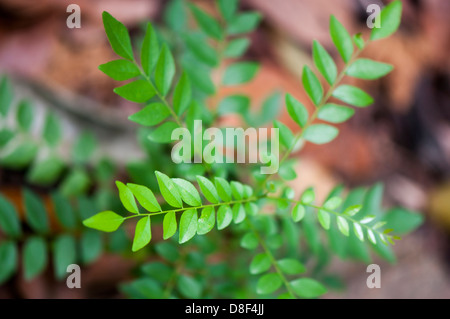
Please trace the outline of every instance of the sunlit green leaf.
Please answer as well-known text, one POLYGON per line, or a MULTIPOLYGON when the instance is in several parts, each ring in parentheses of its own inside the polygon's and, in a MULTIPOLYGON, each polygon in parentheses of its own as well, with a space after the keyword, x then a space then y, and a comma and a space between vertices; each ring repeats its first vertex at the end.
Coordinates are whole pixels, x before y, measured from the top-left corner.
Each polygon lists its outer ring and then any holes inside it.
POLYGON ((368 59, 358 59, 350 65, 346 71, 346 74, 350 76, 362 79, 370 80, 374 80, 382 77, 388 74, 393 69, 392 65, 387 64, 375 61, 368 59))
POLYGON ((398 0, 392 2, 384 8, 380 13, 380 24, 381 24, 380 28, 373 28, 371 35, 371 40, 376 40, 388 37, 397 30, 400 24, 401 20, 402 6, 402 2, 398 0))
POLYGON ((123 81, 131 79, 140 75, 140 71, 138 67, 132 62, 127 60, 120 59, 118 60, 114 60, 99 66, 99 69, 108 76, 117 81, 123 81))
POLYGON ((97 214, 83 221, 83 224, 88 227, 102 231, 107 232, 112 232, 116 231, 123 222, 125 218, 111 211, 105 211, 97 214))
POLYGON ((189 240, 196 234, 198 225, 198 219, 197 210, 193 209, 189 209, 191 210, 186 210, 181 216, 179 230, 179 243, 181 244, 186 242, 189 240))
POLYGON ((112 48, 116 54, 120 56, 129 60, 134 60, 133 52, 129 35, 128 31, 124 25, 120 22, 115 19, 112 15, 104 11, 102 15, 104 27, 110 43, 112 48))
POLYGON ((155 173, 161 193, 162 195, 169 205, 179 208, 182 207, 182 201, 177 187, 171 179, 166 175, 158 171, 155 172, 155 173))
POLYGON ((150 241, 152 236, 151 233, 151 223, 150 216, 147 216, 142 218, 138 221, 136 225, 134 238, 133 242, 132 251, 135 252, 141 249, 147 245, 150 241))
POLYGON ((316 106, 320 104, 322 100, 323 96, 323 88, 320 82, 317 77, 314 73, 308 66, 304 66, 302 76, 302 82, 305 90, 312 101, 316 106))
POLYGON ((356 87, 349 85, 341 85, 333 91, 332 96, 344 102, 357 107, 364 107, 368 106, 373 103, 373 98, 362 90, 356 87))
POLYGON ((327 81, 329 84, 333 84, 335 82, 337 75, 337 68, 335 62, 329 54, 323 47, 319 42, 315 41, 313 43, 313 56, 314 62, 317 68, 327 81))
POLYGON ((352 56, 354 48, 352 39, 350 35, 343 25, 337 20, 335 16, 332 15, 330 19, 330 31, 331 37, 342 58, 343 58, 344 62, 348 62, 352 56))
POLYGON ((128 117, 128 119, 141 125, 148 126, 153 126, 159 124, 168 117, 170 116, 170 111, 167 106, 161 103, 153 103, 146 106, 142 109, 136 113, 128 117))

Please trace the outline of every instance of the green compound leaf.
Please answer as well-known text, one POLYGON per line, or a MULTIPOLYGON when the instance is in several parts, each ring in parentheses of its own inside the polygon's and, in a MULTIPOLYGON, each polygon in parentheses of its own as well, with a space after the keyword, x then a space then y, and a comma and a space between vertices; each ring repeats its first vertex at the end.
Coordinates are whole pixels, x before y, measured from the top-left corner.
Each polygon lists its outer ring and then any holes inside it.
POLYGON ((53 264, 55 272, 55 277, 60 280, 68 275, 67 268, 70 265, 76 263, 76 243, 74 238, 70 235, 62 235, 57 237, 53 243, 53 264))
POLYGON ((218 230, 221 230, 229 226, 232 221, 233 217, 233 215, 232 211, 230 207, 226 205, 224 205, 219 207, 217 214, 217 226, 218 230))
POLYGON ((305 272, 306 270, 305 266, 297 260, 291 258, 288 258, 277 261, 277 263, 282 272, 288 275, 295 275, 300 274, 305 272))
POLYGON ((332 123, 341 123, 346 121, 354 115, 355 111, 355 110, 349 107, 339 105, 331 103, 329 103, 322 106, 318 112, 318 118, 325 121, 332 123))
POLYGON ((145 36, 142 44, 141 53, 141 61, 142 67, 146 75, 149 76, 151 75, 156 64, 158 59, 160 50, 159 51, 159 46, 157 36, 150 22, 147 25, 145 36))
POLYGON ((358 78, 368 80, 374 80, 382 77, 386 75, 393 70, 393 66, 392 65, 379 62, 368 59, 358 59, 350 65, 346 71, 347 75, 358 78))
POLYGON ((155 90, 151 84, 144 80, 139 80, 132 82, 120 87, 114 88, 114 92, 123 98, 132 102, 139 103, 144 103, 154 96, 156 94, 155 90))
POLYGON ((327 291, 325 287, 320 283, 317 281, 313 279, 307 278, 302 278, 290 282, 290 284, 295 293, 299 296, 303 298, 316 298, 326 293, 327 291))
POLYGON ((163 239, 165 240, 171 237, 176 233, 177 229, 177 223, 176 216, 175 212, 169 212, 164 216, 163 225, 163 239))
POLYGON ((109 41, 114 52, 125 59, 132 60, 134 59, 133 52, 129 35, 127 28, 120 22, 113 17, 109 13, 104 11, 102 15, 104 27, 109 41))
POLYGON ((195 19, 200 27, 204 33, 213 38, 217 40, 222 40, 223 34, 220 24, 212 17, 204 11, 200 9, 196 6, 189 4, 189 6, 193 14, 195 19))
POLYGON ((47 259, 47 247, 46 243, 44 239, 40 237, 31 237, 24 243, 23 254, 23 262, 24 276, 27 281, 31 280, 37 276, 46 268, 48 260, 47 259))
POLYGON ((169 49, 166 44, 164 44, 161 51, 156 67, 155 72, 155 84, 159 91, 162 96, 166 96, 169 91, 170 90, 175 73, 175 63, 172 55, 169 49))
POLYGON ((249 269, 251 274, 256 275, 265 272, 270 269, 271 265, 271 260, 269 256, 265 253, 261 253, 261 254, 256 255, 251 262, 249 269))
POLYGON ((371 36, 371 40, 376 40, 388 37, 392 34, 397 30, 399 26, 401 21, 402 7, 402 2, 398 0, 392 2, 384 8, 380 13, 380 17, 381 27, 372 29, 371 36))
POLYGON ((315 124, 306 128, 303 134, 304 139, 315 144, 324 144, 330 142, 336 138, 339 132, 338 128, 325 124, 315 124))
POLYGON ((215 184, 219 197, 223 200, 221 201, 227 202, 231 201, 232 197, 232 192, 230 184, 224 179, 219 177, 216 177, 215 180, 215 184))
POLYGON ((136 225, 134 238, 133 242, 132 251, 135 252, 141 249, 147 245, 151 240, 152 235, 151 234, 151 223, 150 216, 145 216, 147 217, 142 218, 138 221, 136 225))
POLYGON ((197 190, 193 184, 183 179, 174 178, 172 180, 175 184, 177 187, 182 200, 187 204, 191 206, 201 206, 202 202, 199 194, 197 190))
POLYGON ((173 107, 177 115, 183 114, 187 109, 191 101, 191 97, 192 95, 191 90, 191 86, 188 75, 185 73, 183 73, 180 78, 175 88, 173 98, 173 107))
POLYGON ((349 85, 341 85, 333 91, 332 96, 344 102, 357 107, 366 107, 373 103, 374 101, 372 97, 362 90, 356 87, 349 85))
POLYGON ((182 202, 180 194, 177 187, 173 181, 166 175, 158 171, 155 172, 155 173, 161 193, 161 194, 168 204, 172 206, 177 208, 181 208, 182 206, 182 202))
POLYGON ((215 211, 213 207, 205 207, 202 211, 201 215, 198 221, 198 226, 197 233, 198 235, 202 235, 206 234, 212 230, 215 224, 215 211))
POLYGON ((302 77, 302 81, 304 88, 311 100, 316 106, 319 105, 322 100, 323 96, 323 88, 320 82, 317 77, 314 73, 308 66, 304 66, 303 71, 302 77))
POLYGON ((293 209, 292 212, 292 218, 294 222, 300 222, 303 218, 305 215, 305 208, 304 206, 300 204, 296 204, 293 209))
POLYGON ((219 202, 219 197, 216 189, 213 183, 206 178, 202 176, 196 176, 197 181, 203 194, 205 197, 210 203, 215 204, 219 202))
POLYGON ((354 50, 353 43, 352 39, 350 35, 343 25, 337 20, 335 16, 331 16, 330 21, 330 32, 332 40, 341 56, 346 64, 351 58, 354 50))
POLYGON ((141 110, 128 117, 128 119, 141 125, 146 126, 153 126, 159 124, 163 121, 170 116, 170 110, 164 104, 160 103, 153 103, 148 105, 141 110))
POLYGON ((135 199, 132 192, 126 185, 119 181, 116 181, 116 185, 119 191, 119 194, 120 200, 127 211, 128 211, 135 214, 139 214, 139 210, 137 207, 135 199))
POLYGON ((313 45, 313 59, 315 64, 317 68, 331 86, 335 81, 337 76, 337 68, 335 62, 329 54, 323 47, 320 43, 314 40, 313 45))
POLYGON ((161 144, 173 142, 172 141, 172 131, 180 127, 177 123, 169 121, 164 123, 154 130, 148 135, 148 138, 152 141, 156 143, 163 143, 161 144))
POLYGON ((237 62, 227 67, 223 79, 223 84, 229 86, 243 84, 248 82, 252 80, 255 76, 259 69, 259 64, 255 62, 237 62))
POLYGON ((30 225, 36 232, 41 233, 47 233, 49 230, 49 223, 46 210, 42 201, 36 194, 27 189, 26 188, 23 192, 24 199, 24 203, 26 214, 27 219, 30 225))
POLYGON ((196 234, 198 226, 198 219, 197 210, 193 209, 189 209, 191 210, 186 210, 181 216, 180 220, 179 233, 179 243, 181 244, 186 242, 189 240, 196 234))
POLYGON ((300 127, 304 127, 306 124, 308 120, 308 112, 304 105, 297 100, 290 94, 286 94, 285 98, 287 110, 290 116, 300 127))
POLYGON ((282 284, 282 280, 279 274, 277 273, 270 273, 261 277, 258 281, 256 290, 258 294, 269 294, 274 292, 280 288, 282 284))
POLYGON ((21 228, 20 223, 17 212, 15 208, 5 197, 0 194, 0 229, 7 235, 11 237, 17 237, 21 235, 21 228))
POLYGON ((95 229, 106 232, 112 232, 116 231, 125 219, 121 216, 111 211, 103 211, 83 221, 83 224, 87 227, 95 229))
POLYGON ((140 75, 140 71, 138 67, 132 62, 127 60, 120 59, 118 60, 114 60, 99 66, 99 69, 108 76, 113 79, 117 81, 125 81, 131 79, 140 75))

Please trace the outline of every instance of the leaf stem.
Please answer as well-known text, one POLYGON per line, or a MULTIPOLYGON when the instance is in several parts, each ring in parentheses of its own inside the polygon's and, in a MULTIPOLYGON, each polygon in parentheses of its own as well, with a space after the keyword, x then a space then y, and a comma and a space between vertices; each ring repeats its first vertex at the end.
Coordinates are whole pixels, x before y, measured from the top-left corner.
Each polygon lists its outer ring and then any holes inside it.
POLYGON ((140 65, 135 62, 136 66, 138 67, 141 74, 145 79, 152 87, 152 88, 156 93, 156 94, 161 101, 167 108, 176 122, 180 127, 183 127, 183 124, 178 116, 162 94, 159 91, 155 86, 148 75, 144 72, 140 65))
MULTIPOLYGON (((348 68, 355 60, 361 53, 364 49, 357 49, 352 56, 343 69, 339 74, 334 82, 330 87, 324 97, 316 108, 311 116, 308 121, 303 128, 301 128, 300 132, 295 135, 294 140, 290 146, 286 151, 283 156, 279 162, 279 166, 290 156, 294 148, 298 144, 307 128, 315 121, 321 108, 326 104, 339 83, 342 81, 348 68)), ((275 174, 271 174, 266 177, 261 183, 256 193, 258 193, 275 174)), ((369 44, 369 41, 365 44, 369 44)))
POLYGON ((262 197, 260 197, 252 196, 252 197, 245 199, 226 202, 220 202, 216 204, 212 204, 204 205, 193 207, 185 207, 169 210, 152 213, 142 214, 138 214, 125 217, 124 219, 128 219, 137 217, 148 216, 153 216, 170 213, 171 212, 180 212, 193 209, 198 210, 198 209, 202 209, 208 207, 214 207, 226 205, 230 205, 249 202, 255 201, 262 197))
POLYGON ((281 278, 287 290, 292 297, 296 298, 296 296, 292 289, 292 288, 284 274, 279 267, 272 253, 260 235, 257 229, 256 228, 249 219, 246 219, 247 224, 257 238, 260 245, 269 258, 272 265, 281 278))
POLYGON ((267 196, 268 199, 283 200, 309 207, 319 210, 322 210, 334 215, 342 217, 348 220, 353 223, 357 223, 361 226, 384 237, 393 238, 393 236, 391 235, 385 234, 377 230, 372 228, 365 224, 360 223, 360 221, 354 219, 348 215, 340 213, 337 212, 323 207, 311 204, 307 204, 303 203, 300 201, 284 198, 280 198, 267 196))

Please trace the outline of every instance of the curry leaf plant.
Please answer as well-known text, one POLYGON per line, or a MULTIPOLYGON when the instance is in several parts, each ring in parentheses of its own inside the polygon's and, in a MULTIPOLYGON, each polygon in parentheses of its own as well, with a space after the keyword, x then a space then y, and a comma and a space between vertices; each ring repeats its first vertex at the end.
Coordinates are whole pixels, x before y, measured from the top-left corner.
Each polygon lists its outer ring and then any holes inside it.
POLYGON ((98 209, 94 201, 85 197, 81 197, 72 203, 70 199, 59 192, 52 193, 49 202, 51 206, 45 205, 38 194, 28 189, 22 191, 24 214, 23 219, 19 216, 17 207, 5 196, 0 193, 0 231, 8 238, 0 243, 0 266, 2 270, 0 274, 0 285, 5 282, 22 269, 24 280, 29 281, 40 275, 52 264, 55 279, 64 280, 67 275, 67 268, 69 264, 78 263, 85 265, 89 265, 96 261, 105 249, 104 235, 91 229, 80 228, 81 220, 89 217, 98 209), (50 223, 49 210, 55 213, 55 223, 50 223))
POLYGON ((97 140, 91 132, 85 131, 78 135, 70 147, 70 159, 62 157, 63 139, 63 125, 57 112, 47 111, 41 127, 37 127, 33 120, 36 115, 35 105, 29 99, 22 99, 15 102, 13 89, 8 77, 4 75, 0 81, 1 110, 0 115, 0 167, 13 170, 26 170, 26 181, 35 185, 47 187, 58 184, 60 190, 64 195, 73 197, 83 195, 87 192, 94 182, 101 183, 110 176, 114 174, 114 167, 110 160, 105 157, 100 158, 97 149, 97 140), (88 166, 94 166, 97 171, 102 171, 101 176, 93 176, 89 173, 88 166), (106 175, 102 173, 109 171, 106 175))
MULTIPOLYGON (((310 115, 303 103, 286 93, 285 104, 289 115, 299 126, 298 133, 294 133, 283 123, 274 120, 273 126, 280 130, 280 143, 283 149, 279 162, 279 173, 265 176, 258 173, 254 165, 231 165, 221 169, 220 165, 202 164, 196 175, 192 170, 185 178, 175 168, 176 176, 171 177, 169 172, 154 171, 157 184, 151 189, 144 185, 117 182, 119 197, 128 214, 124 215, 105 210, 83 221, 85 226, 111 233, 130 220, 136 220, 132 251, 138 251, 156 238, 152 234, 156 219, 162 216, 162 237, 164 241, 176 237, 182 250, 189 241, 210 234, 215 227, 219 230, 230 229, 233 236, 240 236, 239 245, 251 253, 249 271, 256 279, 253 286, 257 294, 285 298, 317 298, 324 294, 330 285, 322 274, 327 262, 327 250, 319 233, 318 225, 327 233, 331 250, 338 256, 370 261, 368 246, 387 260, 395 261, 391 246, 400 235, 411 231, 420 225, 421 219, 417 214, 404 210, 393 209, 386 212, 381 207, 382 187, 378 184, 369 189, 358 188, 345 194, 343 187, 337 186, 323 203, 318 203, 314 188, 308 188, 297 198, 284 181, 296 179, 291 153, 299 150, 304 143, 327 144, 340 134, 337 125, 350 119, 357 109, 366 107, 373 103, 373 98, 358 87, 341 83, 345 76, 368 80, 378 79, 393 70, 391 65, 360 57, 363 50, 373 42, 391 35, 399 26, 401 15, 401 1, 394 1, 381 11, 383 20, 381 28, 373 30, 370 38, 366 40, 359 34, 352 36, 333 15, 330 19, 330 36, 344 65, 339 71, 331 55, 319 42, 314 41, 312 55, 316 70, 307 66, 303 67, 302 84, 315 110, 310 115), (305 240, 309 251, 319 259, 318 266, 310 272, 305 266, 305 256, 299 252, 300 240, 305 240), (396 231, 399 220, 411 226, 404 232, 396 231), (304 234, 300 237, 299 226, 304 234)), ((255 127, 266 124, 278 114, 278 95, 270 95, 264 103, 259 114, 250 112, 251 99, 243 95, 228 95, 220 101, 216 94, 219 87, 239 85, 250 81, 258 74, 259 64, 242 58, 250 43, 245 33, 254 31, 262 17, 257 12, 238 12, 237 1, 217 0, 218 18, 185 1, 175 0, 170 3, 166 18, 183 43, 184 55, 172 54, 173 43, 162 38, 153 24, 147 26, 140 50, 134 50, 126 27, 108 13, 103 13, 104 26, 112 48, 120 59, 99 66, 101 70, 115 80, 132 80, 115 89, 117 94, 130 101, 145 105, 141 110, 130 116, 130 120, 150 128, 147 137, 154 145, 171 143, 170 135, 175 128, 186 127, 193 133, 193 120, 200 119, 211 125, 228 112, 241 115, 246 125, 255 127), (199 27, 195 30, 184 30, 181 17, 189 11, 199 27), (211 75, 212 69, 219 73, 219 81, 215 84, 211 75)), ((183 266, 177 265, 175 272, 180 281, 180 290, 185 292, 194 291, 195 295, 180 294, 185 297, 201 297, 200 290, 193 279, 184 277, 183 266)), ((159 286, 146 279, 134 285, 131 290, 154 291, 149 297, 171 297, 170 293, 161 295, 159 286)), ((169 278, 169 287, 174 286, 173 279, 169 278)))

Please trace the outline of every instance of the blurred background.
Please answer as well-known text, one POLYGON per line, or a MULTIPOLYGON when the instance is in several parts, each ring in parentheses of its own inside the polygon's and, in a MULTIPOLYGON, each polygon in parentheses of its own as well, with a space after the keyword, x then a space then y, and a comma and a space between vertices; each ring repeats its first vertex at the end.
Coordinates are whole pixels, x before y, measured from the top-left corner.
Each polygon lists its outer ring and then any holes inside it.
MULTIPOLYGON (((395 65, 391 75, 377 81, 348 80, 372 94, 376 104, 357 112, 350 122, 340 125, 341 135, 325 147, 308 145, 302 153, 301 161, 296 168, 300 177, 292 187, 301 189, 313 184, 322 199, 337 182, 353 187, 382 181, 385 185, 384 203, 389 206, 402 206, 424 214, 426 222, 419 229, 394 247, 399 260, 395 266, 376 259, 382 270, 382 289, 366 288, 367 273, 363 264, 334 260, 330 267, 342 277, 347 286, 345 291, 328 293, 327 298, 450 298, 450 7, 449 0, 405 0, 402 24, 397 33, 367 49, 363 56, 395 65)), ((141 38, 143 23, 150 20, 163 28, 168 23, 167 10, 170 1, 160 0, 40 0, 0 0, 0 75, 7 74, 11 79, 16 99, 32 99, 38 111, 34 121, 42 123, 45 110, 50 109, 58 113, 64 124, 64 149, 78 133, 85 129, 93 131, 99 140, 98 148, 120 168, 128 159, 143 157, 135 137, 135 126, 126 118, 138 110, 138 106, 127 102, 112 92, 117 83, 98 70, 98 66, 115 58, 105 35, 100 12, 107 11, 128 27, 134 40, 141 38), (66 8, 72 2, 81 7, 81 29, 68 29, 66 8)), ((337 58, 337 53, 328 34, 328 18, 332 13, 353 33, 368 34, 366 7, 372 3, 383 5, 389 1, 371 0, 241 0, 241 10, 255 9, 263 14, 262 24, 251 36, 251 45, 245 58, 260 61, 263 67, 252 83, 232 89, 227 88, 219 90, 219 97, 240 91, 252 97, 255 109, 271 91, 290 92, 301 101, 309 100, 302 88, 300 76, 303 64, 312 65, 311 50, 312 41, 316 39, 337 58)), ((30 282, 17 278, 0 287, 0 298, 58 298, 115 297, 120 296, 109 286, 128 277, 134 262, 115 255, 105 255, 87 268, 83 281, 88 288, 70 291, 63 285, 49 280, 50 275, 41 276, 30 282)), ((0 191, 13 201, 20 203, 20 187, 27 184, 22 172, 0 167, 0 191)), ((214 13, 213 1, 194 1, 208 12, 214 13)), ((296 130, 288 115, 283 110, 279 119, 296 130)), ((217 107, 212 100, 209 107, 217 107)))

